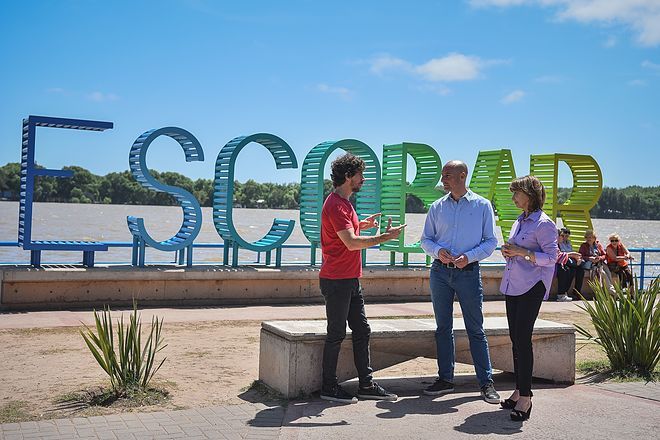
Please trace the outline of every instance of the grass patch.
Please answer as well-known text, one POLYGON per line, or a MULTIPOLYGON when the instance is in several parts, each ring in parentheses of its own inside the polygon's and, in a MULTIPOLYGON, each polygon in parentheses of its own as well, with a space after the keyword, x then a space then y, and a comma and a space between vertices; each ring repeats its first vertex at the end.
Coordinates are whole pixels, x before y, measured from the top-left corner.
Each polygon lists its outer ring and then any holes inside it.
POLYGON ((254 380, 250 385, 243 388, 241 390, 244 394, 253 393, 257 394, 265 400, 272 401, 286 401, 286 398, 279 392, 273 389, 265 384, 259 380, 254 380))
POLYGON ((46 349, 38 351, 37 353, 44 356, 55 355, 64 354, 70 352, 76 352, 83 351, 79 349, 63 348, 49 348, 51 349, 46 349))
POLYGON ((30 420, 34 418, 32 414, 29 411, 27 402, 19 400, 11 401, 0 407, 0 424, 9 423, 15 423, 30 420))
POLYGON ((130 408, 135 408, 143 406, 161 405, 167 402, 170 398, 170 394, 166 389, 155 387, 150 387, 144 390, 139 389, 131 390, 127 390, 123 395, 118 395, 110 388, 99 387, 98 388, 68 393, 58 396, 54 400, 55 406, 54 410, 70 411, 74 412, 93 407, 130 408))
POLYGON ((183 356, 195 358, 203 358, 207 357, 212 354, 212 352, 208 350, 202 350, 198 351, 190 351, 183 353, 183 356))

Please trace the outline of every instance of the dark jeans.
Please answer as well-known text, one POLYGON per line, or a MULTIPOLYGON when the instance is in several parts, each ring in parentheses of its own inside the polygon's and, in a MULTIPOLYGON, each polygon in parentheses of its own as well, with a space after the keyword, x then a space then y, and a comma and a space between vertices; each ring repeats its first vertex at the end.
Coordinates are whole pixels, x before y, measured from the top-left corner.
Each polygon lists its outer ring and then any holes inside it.
POLYGON ((630 266, 620 266, 616 264, 608 264, 608 267, 613 275, 618 274, 619 282, 622 288, 625 288, 634 284, 634 280, 630 266))
POLYGON ((509 334, 512 342, 512 346, 516 387, 519 391, 521 396, 531 396, 531 390, 533 363, 532 335, 534 326, 545 292, 545 286, 541 280, 527 292, 519 296, 506 295, 506 309, 509 328, 509 334))
POLYGON ((367 386, 371 384, 373 371, 370 367, 369 341, 371 330, 366 317, 360 283, 357 278, 349 279, 335 280, 320 278, 320 284, 321 292, 325 299, 327 324, 327 335, 324 348, 322 365, 323 371, 323 388, 328 389, 337 384, 338 380, 336 373, 338 358, 341 344, 346 335, 346 325, 347 321, 352 333, 354 362, 358 373, 360 386, 367 386))
POLYGON ((557 267, 558 291, 557 292, 559 295, 568 294, 573 279, 575 279, 575 290, 581 293, 585 273, 583 268, 572 266, 562 266, 558 264, 557 267))

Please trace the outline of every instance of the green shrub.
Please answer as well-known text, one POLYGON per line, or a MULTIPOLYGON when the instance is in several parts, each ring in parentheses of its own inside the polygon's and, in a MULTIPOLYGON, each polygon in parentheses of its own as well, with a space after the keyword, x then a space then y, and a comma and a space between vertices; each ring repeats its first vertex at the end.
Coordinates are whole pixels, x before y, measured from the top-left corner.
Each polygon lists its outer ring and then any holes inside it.
POLYGON ((589 313, 596 331, 596 337, 581 326, 576 325, 578 332, 588 338, 593 340, 604 349, 614 373, 623 374, 630 372, 646 377, 651 377, 660 359, 660 308, 657 302, 660 285, 660 279, 655 278, 645 290, 639 290, 637 281, 627 289, 623 289, 615 282, 615 293, 611 294, 606 286, 594 281, 590 282, 594 295, 593 304, 583 300, 583 304, 577 306, 589 313))
POLYGON ((123 322, 123 314, 117 321, 117 339, 118 351, 115 351, 115 338, 111 318, 110 308, 106 307, 100 314, 94 310, 96 334, 86 324, 80 332, 87 346, 98 363, 110 378, 113 392, 117 395, 121 396, 139 391, 146 391, 150 381, 166 360, 165 358, 156 366, 155 360, 156 354, 167 346, 163 345, 162 332, 163 319, 153 316, 149 333, 144 345, 141 344, 142 336, 142 325, 135 301, 128 325, 123 322))

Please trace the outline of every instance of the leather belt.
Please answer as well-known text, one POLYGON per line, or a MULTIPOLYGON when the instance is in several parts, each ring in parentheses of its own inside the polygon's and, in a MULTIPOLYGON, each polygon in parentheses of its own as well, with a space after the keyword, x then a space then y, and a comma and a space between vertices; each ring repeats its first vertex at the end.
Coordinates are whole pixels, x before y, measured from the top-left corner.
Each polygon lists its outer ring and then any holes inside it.
POLYGON ((441 266, 449 269, 463 271, 471 271, 479 267, 479 265, 477 261, 468 264, 464 267, 462 269, 457 267, 452 263, 442 263, 439 259, 434 260, 441 266))

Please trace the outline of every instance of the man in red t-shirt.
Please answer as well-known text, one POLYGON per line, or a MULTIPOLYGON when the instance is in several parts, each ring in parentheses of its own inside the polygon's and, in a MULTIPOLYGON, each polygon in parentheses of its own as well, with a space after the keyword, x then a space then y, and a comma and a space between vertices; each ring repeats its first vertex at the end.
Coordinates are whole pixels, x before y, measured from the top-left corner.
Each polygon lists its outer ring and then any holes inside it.
POLYGON ((396 400, 397 396, 386 391, 373 380, 370 364, 369 345, 370 329, 364 309, 364 303, 359 280, 362 274, 361 250, 398 237, 405 225, 392 227, 390 218, 385 232, 374 236, 360 236, 360 230, 378 228, 378 219, 380 213, 369 216, 360 222, 356 212, 349 201, 350 196, 361 188, 365 180, 363 176, 365 164, 362 159, 350 153, 346 153, 331 163, 331 174, 334 190, 327 198, 322 209, 321 244, 323 260, 320 272, 320 287, 326 303, 327 333, 323 356, 323 383, 320 398, 327 400, 348 403, 356 403, 358 399, 339 387, 336 372, 337 362, 341 344, 346 335, 346 321, 351 329, 355 364, 358 372, 359 380, 358 398, 380 400, 396 400))

